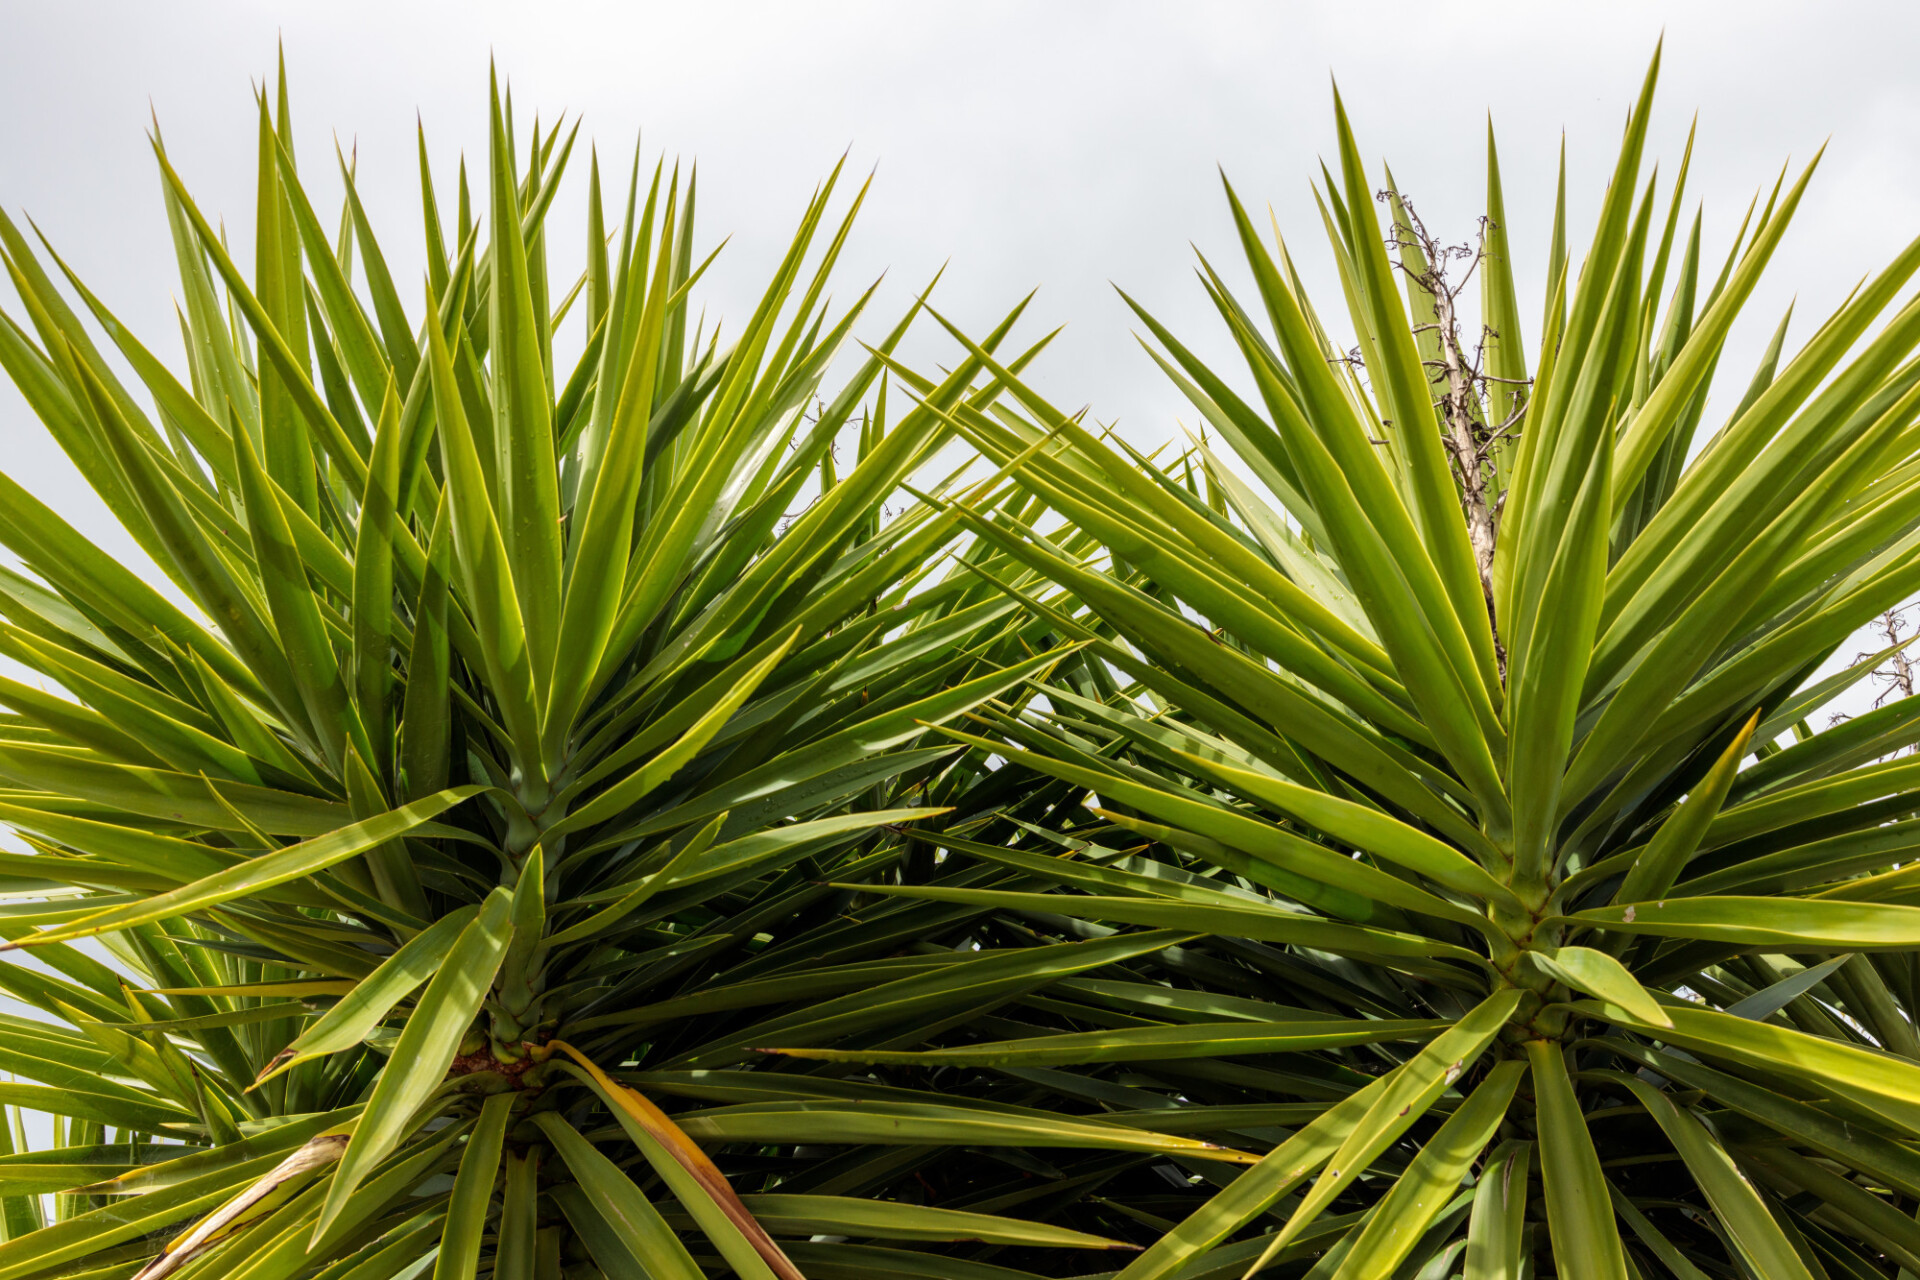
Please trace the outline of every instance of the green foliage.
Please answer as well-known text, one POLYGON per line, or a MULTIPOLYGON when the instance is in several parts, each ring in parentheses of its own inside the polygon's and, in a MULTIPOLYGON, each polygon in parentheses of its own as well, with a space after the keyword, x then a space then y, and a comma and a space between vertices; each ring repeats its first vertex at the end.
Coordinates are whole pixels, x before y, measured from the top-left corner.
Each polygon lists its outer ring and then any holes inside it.
POLYGON ((344 205, 330 234, 296 165, 285 87, 260 105, 251 275, 154 142, 181 276, 182 375, 130 335, 43 242, 0 219, 22 318, 0 325, 0 364, 171 589, 162 592, 0 476, 0 648, 0 817, 31 849, 1 857, 9 1117, 0 1147, 0 1276, 561 1280, 1110 1277, 1890 1276, 1920 1271, 1920 906, 1909 861, 1920 789, 1910 698, 1816 731, 1812 719, 1898 649, 1823 676, 1855 631, 1920 590, 1920 303, 1875 326, 1920 265, 1916 241, 1789 354, 1784 322, 1737 402, 1707 404, 1729 334, 1793 217, 1813 168, 1756 201, 1717 271, 1682 221, 1688 154, 1664 197, 1645 154, 1655 59, 1583 258, 1568 255, 1563 180, 1541 333, 1525 341, 1492 137, 1482 241, 1462 259, 1429 236, 1408 196, 1370 175, 1336 98, 1336 163, 1318 193, 1354 346, 1325 326, 1292 261, 1226 190, 1253 293, 1200 264, 1238 364, 1215 368, 1132 299, 1150 350, 1209 431, 1171 461, 1142 455, 1040 398, 1006 320, 930 380, 897 358, 925 297, 864 348, 826 288, 860 202, 824 182, 738 335, 700 318, 694 176, 635 158, 611 210, 590 152, 585 262, 554 278, 544 236, 576 131, 514 127, 511 99, 493 92, 485 170, 442 200, 420 148, 426 292, 410 312, 343 164, 344 205), (1476 272, 1482 334, 1465 337, 1459 306, 1476 272), (25 1113, 53 1116, 51 1143, 26 1142, 25 1113))
MULTIPOLYGON (((181 277, 184 373, 177 376, 12 220, 0 236, 25 316, 0 332, 4 362, 34 409, 174 591, 154 590, 10 480, 0 498, 0 538, 23 566, 0 581, 1 648, 25 673, 4 685, 0 806, 31 852, 5 856, 5 889, 29 902, 0 926, 13 948, 0 982, 28 1016, 8 1018, 4 1103, 55 1117, 52 1146, 0 1155, 1 1273, 328 1275, 498 1274, 694 1275, 717 1258, 744 1275, 798 1275, 783 1243, 823 1234, 919 1242, 976 1239, 1039 1253, 1109 1247, 1102 1235, 932 1204, 880 1222, 943 1145, 1238 1157, 1199 1138, 1031 1109, 976 1111, 937 1094, 886 1092, 889 1117, 869 1139, 816 1110, 818 1091, 760 1071, 754 1100, 684 1112, 704 1084, 743 1073, 774 1029, 800 1043, 916 1043, 966 1009, 1179 941, 1171 932, 1082 944, 938 945, 951 910, 913 906, 847 917, 850 885, 897 880, 920 855, 907 832, 967 801, 986 761, 929 733, 1054 667, 1071 650, 948 555, 962 534, 940 484, 918 502, 899 494, 952 437, 945 414, 996 393, 977 359, 903 397, 885 365, 922 303, 861 350, 852 338, 872 291, 832 312, 827 286, 864 191, 835 211, 838 171, 813 196, 753 315, 727 335, 699 310, 693 175, 634 160, 607 211, 597 156, 587 160, 588 260, 554 276, 543 229, 575 150, 573 129, 513 130, 511 104, 495 93, 484 166, 449 200, 421 164, 428 278, 424 308, 406 304, 342 164, 347 200, 331 235, 295 159, 285 97, 259 103, 259 199, 251 276, 154 139, 181 277), (554 363, 563 324, 588 335, 576 366, 554 363), (855 1143, 829 1173, 800 1152, 855 1143)), ((864 1245, 817 1245, 836 1265, 862 1267, 864 1245)))
MULTIPOLYGON (((979 888, 889 887, 886 894, 1058 915, 1080 936, 1142 924, 1216 934, 1118 1029, 1082 981, 1021 1038, 994 1026, 916 1053, 832 1055, 891 1064, 1046 1064, 1059 1093, 1102 1100, 1123 1085, 1144 1105, 1297 1108, 1312 1118, 1238 1181, 1157 1211, 1163 1235, 1117 1275, 1127 1280, 1281 1270, 1318 1276, 1892 1275, 1917 1261, 1908 1147, 1920 1134, 1912 840, 1912 711, 1905 701, 1816 732, 1808 720, 1875 665, 1813 679, 1855 631, 1920 590, 1913 499, 1920 428, 1920 307, 1910 303, 1869 334, 1920 262, 1920 241, 1854 293, 1795 355, 1774 347, 1724 420, 1707 423, 1707 389, 1731 327, 1795 210, 1812 169, 1769 193, 1717 274, 1680 230, 1685 164, 1670 196, 1642 171, 1657 60, 1637 104, 1585 260, 1568 263, 1557 232, 1541 359, 1527 364, 1504 226, 1459 252, 1435 244, 1404 195, 1370 175, 1338 109, 1338 164, 1319 193, 1357 347, 1344 352, 1304 293, 1286 244, 1267 241, 1228 186, 1254 298, 1202 261, 1202 279, 1244 363, 1232 373, 1210 366, 1135 302, 1153 354, 1235 458, 1200 439, 1174 463, 1155 463, 1054 409, 1010 372, 1007 404, 950 411, 961 434, 1059 520, 958 497, 948 507, 987 545, 1055 584, 1051 591, 999 584, 1126 683, 1109 694, 1054 676, 944 735, 1086 794, 1092 815, 1014 847, 1070 849, 1050 858, 932 838, 999 875, 979 888), (1485 340, 1461 335, 1462 266, 1480 273, 1485 340), (1225 1001, 1256 1025, 1223 1030, 1198 1009, 1225 1001), (1178 1069, 1189 1050, 1210 1062, 1198 1089, 1178 1069)), ((1490 139, 1488 208, 1505 209, 1490 139)))

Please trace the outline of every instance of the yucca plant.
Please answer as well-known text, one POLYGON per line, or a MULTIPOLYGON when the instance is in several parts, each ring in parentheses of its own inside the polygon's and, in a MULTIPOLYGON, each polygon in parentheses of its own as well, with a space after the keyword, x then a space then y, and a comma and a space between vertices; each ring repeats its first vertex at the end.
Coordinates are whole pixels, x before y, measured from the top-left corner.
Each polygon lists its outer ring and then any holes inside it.
POLYGON ((1717 271, 1684 216, 1685 157, 1667 193, 1642 172, 1658 57, 1635 106, 1584 260, 1568 259, 1563 176, 1541 330, 1525 342, 1492 138, 1480 244, 1443 251, 1391 180, 1371 176, 1336 98, 1337 164, 1318 191, 1348 313, 1337 329, 1310 305, 1288 254, 1227 191, 1255 296, 1244 301, 1207 261, 1199 272, 1243 363, 1212 368, 1137 304, 1150 349, 1233 459, 1198 438, 1180 463, 1160 465, 1051 407, 979 346, 971 354, 1009 382, 1017 410, 940 410, 1032 495, 1029 513, 955 499, 946 509, 1054 588, 1000 585, 1115 677, 1111 694, 1054 679, 984 708, 945 736, 1087 795, 1096 812, 1022 849, 929 835, 989 881, 869 890, 970 906, 1060 936, 1127 936, 1126 925, 1204 932, 1178 965, 1064 984, 1022 1020, 960 1028, 924 1051, 802 1053, 935 1072, 956 1093, 1013 1072, 1093 1109, 1147 1112, 1165 1130, 1279 1125, 1254 1168, 1130 1202, 1145 1248, 1122 1279, 1279 1273, 1339 1277, 1889 1276, 1920 1271, 1920 984, 1913 813, 1920 809, 1920 710, 1907 698, 1826 727, 1820 710, 1879 663, 1828 668, 1854 631, 1920 590, 1920 302, 1875 325, 1920 264, 1920 241, 1855 290, 1797 351, 1784 355, 1784 321, 1752 378, 1708 398, 1727 339, 1801 200, 1813 167, 1756 200, 1717 271), (1480 333, 1463 317, 1465 268, 1478 268, 1480 333))
MULTIPOLYGON (((910 1046, 1047 980, 1166 948, 1178 931, 1079 942, 977 926, 973 910, 903 902, 847 917, 845 884, 925 876, 908 824, 939 817, 960 831, 1048 821, 1067 790, 998 783, 986 756, 928 733, 1076 653, 993 584, 1042 581, 987 543, 945 560, 963 527, 934 479, 921 499, 900 492, 952 435, 947 416, 999 392, 983 357, 968 355, 936 383, 885 368, 920 303, 829 383, 872 290, 831 314, 826 283, 860 200, 829 224, 832 179, 817 190, 757 309, 732 336, 695 318, 694 179, 633 161, 622 212, 606 213, 597 158, 587 176, 585 265, 551 277, 543 229, 576 134, 537 126, 518 156, 510 102, 495 94, 477 201, 462 169, 450 227, 421 146, 425 303, 394 282, 343 160, 344 212, 329 235, 296 164, 284 81, 258 104, 258 194, 250 275, 154 141, 180 272, 181 366, 141 344, 44 243, 0 218, 0 246, 23 313, 0 324, 0 364, 164 581, 116 562, 14 480, 0 478, 0 539, 21 565, 1 572, 0 817, 30 849, 0 857, 9 1013, 0 1052, 14 1123, 0 1165, 0 1276, 400 1276, 689 1280, 715 1269, 744 1277, 939 1274, 947 1248, 1076 1252, 1116 1241, 1017 1215, 1028 1148, 1248 1161, 1197 1136, 851 1082, 752 1053, 762 1045, 910 1046), (567 316, 588 336, 571 369, 555 361, 567 316)), ((1026 508, 1018 490, 989 481, 968 500, 1026 508)))

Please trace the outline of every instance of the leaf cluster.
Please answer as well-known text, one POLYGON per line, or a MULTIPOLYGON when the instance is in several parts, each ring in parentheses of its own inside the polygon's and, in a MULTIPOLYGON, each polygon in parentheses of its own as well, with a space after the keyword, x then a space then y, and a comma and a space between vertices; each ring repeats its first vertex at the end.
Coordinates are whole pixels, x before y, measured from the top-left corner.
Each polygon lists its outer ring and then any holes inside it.
POLYGON ((0 326, 0 364, 168 587, 112 559, 19 484, 0 476, 0 636, 0 817, 29 849, 0 856, 9 1131, 0 1145, 0 1279, 450 1280, 1118 1277, 1868 1277, 1920 1272, 1920 884, 1910 863, 1920 805, 1920 716, 1905 697, 1816 731, 1815 717, 1901 649, 1826 673, 1851 636, 1920 592, 1920 302, 1895 306, 1920 262, 1911 244, 1788 353, 1785 320, 1734 404, 1707 401, 1728 337, 1801 202, 1814 166, 1756 198, 1717 267, 1684 212, 1689 150, 1665 193, 1645 156, 1655 57, 1583 258, 1569 252, 1563 177, 1535 358, 1528 357, 1491 134, 1475 341, 1461 337, 1463 293, 1403 195, 1372 180, 1336 97, 1337 158, 1317 192, 1353 343, 1335 340, 1279 241, 1226 189, 1250 288, 1199 262, 1238 363, 1210 364, 1133 299, 1144 343, 1207 428, 1172 460, 1146 455, 1047 402, 1025 377, 1046 344, 1009 341, 1024 304, 976 339, 917 301, 867 345, 853 339, 875 291, 836 311, 827 286, 865 192, 822 183, 745 325, 727 334, 700 312, 695 177, 663 162, 607 183, 588 152, 584 264, 552 278, 545 229, 578 127, 515 129, 510 95, 491 93, 488 155, 445 201, 420 148, 424 293, 404 301, 342 157, 339 219, 323 224, 296 160, 286 86, 260 98, 251 274, 153 138, 181 281, 181 372, 134 338, 34 229, 0 216, 0 252, 21 304, 0 326), (898 357, 911 325, 944 326, 959 354, 932 378, 898 357), (555 351, 570 316, 587 337, 570 369, 555 351), (53 1116, 51 1143, 26 1142, 25 1114, 53 1116))

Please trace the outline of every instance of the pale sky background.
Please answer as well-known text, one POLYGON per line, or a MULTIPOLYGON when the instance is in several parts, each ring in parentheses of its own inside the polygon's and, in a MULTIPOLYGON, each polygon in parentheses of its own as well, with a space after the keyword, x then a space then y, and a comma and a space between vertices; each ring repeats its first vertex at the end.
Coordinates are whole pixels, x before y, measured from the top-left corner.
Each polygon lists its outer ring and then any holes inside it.
MULTIPOLYGON (((358 146, 360 185, 407 300, 421 275, 413 120, 424 119, 439 179, 450 184, 457 154, 484 157, 487 58, 511 79, 520 121, 580 113, 609 170, 623 170, 637 129, 647 151, 700 161, 702 245, 731 234, 705 301, 738 326, 817 180, 847 151, 855 177, 877 165, 877 180, 839 277, 843 300, 884 270, 889 277, 864 333, 875 334, 944 260, 951 263, 935 304, 976 331, 1037 286, 1028 333, 1068 324, 1035 376, 1060 405, 1092 409, 1142 444, 1166 441, 1189 410, 1139 351, 1110 281, 1122 284, 1206 353, 1230 357, 1224 333, 1192 278, 1190 241, 1229 264, 1234 252, 1214 167, 1223 164, 1250 205, 1272 205, 1327 313, 1339 302, 1307 183, 1332 147, 1329 75, 1338 77, 1369 163, 1386 157, 1437 233, 1462 240, 1482 207, 1485 119, 1498 128, 1530 352, 1537 332, 1555 152, 1567 131, 1576 251, 1585 236, 1646 60, 1664 30, 1667 53, 1654 135, 1671 175, 1690 116, 1701 113, 1691 190, 1706 203, 1709 254, 1719 254, 1755 187, 1832 137, 1827 161, 1736 342, 1730 366, 1739 382, 1788 298, 1799 295, 1797 334, 1920 230, 1920 75, 1912 63, 1920 6, 1884 3, 1191 3, 578 3, 251 3, 0 0, 0 204, 31 215, 100 295, 158 351, 177 359, 173 262, 146 133, 150 107, 203 210, 224 216, 238 246, 250 246, 255 127, 250 84, 272 71, 276 36, 284 36, 303 173, 323 210, 338 207, 330 140, 358 146)), ((116 552, 128 546, 9 385, 0 385, 0 464, 116 552)), ((556 279, 578 270, 584 163, 551 221, 556 279)), ((913 354, 925 363, 952 353, 932 332, 913 354)))
MULTIPOLYGON (((816 184, 845 153, 849 192, 870 169, 877 178, 837 277, 840 300, 887 273, 860 335, 876 337, 945 261, 936 307, 977 333, 1037 287, 1025 334, 1067 327, 1030 375, 1059 406, 1091 410, 1148 449, 1175 437, 1193 412, 1134 343, 1118 282, 1224 370, 1238 360, 1192 274, 1192 243, 1241 280, 1216 170, 1222 165, 1256 214, 1270 204, 1325 317, 1337 324, 1341 300, 1308 184, 1333 149, 1330 77, 1337 77, 1370 167, 1385 157, 1437 235, 1464 241, 1483 207, 1486 120, 1497 127, 1529 355, 1536 353, 1556 153, 1566 133, 1574 254, 1582 252, 1643 68, 1663 32, 1666 50, 1651 151, 1674 173, 1690 119, 1700 113, 1689 200, 1705 202, 1707 259, 1716 266, 1753 192, 1830 140, 1821 171, 1722 361, 1720 414, 1732 405, 1779 314, 1797 297, 1795 346, 1856 282, 1920 232, 1920 5, 1707 0, 1586 4, 1488 0, 1139 3, 1135 0, 706 3, 288 2, 0 0, 0 206, 30 216, 121 319, 178 365, 174 262, 146 132, 156 112, 175 163, 209 216, 224 217, 243 264, 250 256, 256 136, 252 84, 270 76, 283 37, 303 176, 325 219, 340 207, 332 140, 357 149, 359 184, 405 300, 417 298, 422 271, 414 119, 423 119, 447 220, 459 154, 485 163, 488 58, 511 81, 520 125, 580 115, 615 187, 640 130, 645 156, 699 161, 699 249, 732 239, 705 283, 703 305, 738 329, 816 184)), ((0 465, 116 555, 139 556, 4 377, 0 379, 0 465)), ((576 278, 584 235, 585 146, 547 224, 557 289, 576 278)), ((923 369, 957 350, 929 323, 904 353, 923 369)), ((577 318, 560 343, 578 348, 577 318)))
MULTIPOLYGON (((1147 448, 1173 438, 1192 411, 1134 344, 1118 282, 1225 369, 1236 363, 1223 330, 1193 278, 1191 242, 1229 269, 1237 258, 1215 168, 1222 165, 1253 209, 1270 204, 1329 320, 1341 309, 1309 183, 1333 148, 1330 77, 1338 78, 1369 165, 1386 158, 1437 234, 1462 241, 1483 208, 1485 121, 1498 129, 1528 349, 1536 351, 1555 155, 1566 132, 1575 255, 1581 251, 1646 61, 1664 31, 1667 46, 1652 150, 1672 175, 1692 114, 1701 120, 1689 191, 1706 207, 1708 260, 1716 263, 1754 190, 1832 140, 1819 176, 1723 362, 1722 395, 1730 404, 1782 309, 1797 296, 1796 343, 1860 279, 1920 232, 1920 5, 1881 3, 1722 3, 1295 2, 771 3, 209 2, 0 1, 0 205, 31 216, 94 289, 162 356, 178 360, 173 259, 146 134, 152 110, 202 210, 225 219, 243 263, 250 255, 255 153, 254 82, 271 75, 277 38, 284 38, 302 173, 325 218, 339 207, 332 139, 357 150, 360 187, 406 300, 422 276, 414 119, 424 120, 447 219, 458 155, 484 162, 488 57, 512 83, 519 122, 581 115, 615 186, 640 130, 645 155, 699 161, 701 249, 730 236, 702 302, 737 329, 787 240, 811 188, 845 152, 851 189, 870 168, 878 176, 837 278, 841 300, 888 273, 861 333, 875 337, 944 261, 950 264, 934 305, 978 333, 1032 288, 1028 337, 1067 325, 1032 376, 1063 408, 1085 406, 1147 448)), ((10 385, 0 378, 0 465, 117 554, 137 555, 10 385)), ((554 280, 570 284, 582 259, 585 147, 549 221, 554 280)), ((956 349, 929 323, 906 354, 924 368, 956 349)))
MULTIPOLYGON (((100 296, 159 353, 178 362, 174 263, 146 132, 156 112, 174 161, 209 216, 224 217, 243 264, 250 255, 256 135, 251 85, 269 76, 284 38, 302 174, 325 218, 339 205, 332 141, 357 149, 359 184, 405 299, 422 277, 414 123, 424 121, 447 220, 458 156, 484 163, 488 58, 512 83, 519 122, 579 115, 617 187, 639 130, 648 167, 659 154, 700 163, 699 249, 732 238, 706 282, 703 305, 738 329, 816 182, 847 154, 850 192, 869 169, 878 176, 837 278, 842 301, 887 273, 860 335, 877 337, 943 262, 950 264, 934 305, 976 333, 1037 287, 1025 334, 1067 327, 1030 375, 1058 405, 1091 410, 1148 449, 1175 437, 1193 412, 1134 344, 1118 282, 1224 370, 1238 361, 1192 274, 1191 242, 1239 279, 1216 168, 1223 165, 1252 209, 1271 206, 1326 317, 1337 326, 1340 296, 1308 185, 1333 147, 1330 77, 1338 78, 1368 164, 1387 159, 1437 235, 1464 241, 1483 207, 1486 120, 1498 129, 1528 350, 1536 353, 1556 151, 1567 137, 1573 252, 1580 254, 1646 61, 1664 32, 1665 60, 1651 153, 1673 174, 1690 119, 1700 113, 1689 200, 1705 202, 1708 262, 1716 264, 1754 191, 1831 140, 1823 168, 1722 362, 1720 413, 1726 412, 1783 309, 1797 297, 1794 345, 1865 275, 1920 232, 1920 5, 1766 0, 1577 4, 1488 0, 1139 3, 1122 0, 654 4, 405 0, 286 3, 0 0, 0 205, 31 216, 100 296)), ((139 557, 10 385, 0 378, 0 464, 112 552, 139 557)), ((548 222, 556 295, 580 269, 585 147, 548 222)), ((955 346, 928 323, 904 351, 921 368, 952 358, 955 346)))

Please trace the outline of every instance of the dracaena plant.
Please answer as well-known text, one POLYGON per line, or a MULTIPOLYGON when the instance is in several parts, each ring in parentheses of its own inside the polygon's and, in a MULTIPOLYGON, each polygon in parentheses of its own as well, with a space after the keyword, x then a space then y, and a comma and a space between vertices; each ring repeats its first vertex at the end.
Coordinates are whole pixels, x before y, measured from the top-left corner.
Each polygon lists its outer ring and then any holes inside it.
MULTIPOLYGON (((944 1151, 1054 1147, 1246 1160, 1207 1141, 1131 1126, 753 1069, 759 1044, 914 1044, 1011 992, 1166 947, 1176 933, 1077 942, 977 931, 968 912, 909 903, 844 919, 845 883, 896 877, 927 850, 904 839, 912 822, 1044 820, 1057 796, 994 792, 987 757, 927 733, 1073 653, 985 579, 1039 580, 985 543, 946 563, 960 527, 933 480, 919 499, 900 491, 950 436, 947 415, 1000 389, 971 354, 936 382, 884 368, 920 303, 827 381, 871 292, 834 313, 824 291, 859 198, 834 227, 831 179, 815 193, 756 310, 730 336, 698 322, 693 179, 638 161, 605 201, 597 158, 587 175, 585 262, 551 276, 544 229, 576 134, 536 127, 518 156, 510 102, 494 94, 477 198, 440 199, 421 146, 425 292, 396 285, 343 159, 344 211, 329 235, 295 159, 284 79, 258 106, 258 196, 249 274, 154 140, 179 269, 181 360, 162 359, 17 222, 0 218, 0 250, 20 302, 0 326, 0 364, 164 582, 115 561, 15 480, 0 478, 0 538, 20 567, 0 570, 0 817, 29 848, 0 858, 6 946, 0 1101, 53 1122, 0 1157, 0 1274, 299 1276, 603 1276, 693 1280, 717 1265, 747 1277, 879 1273, 962 1240, 1039 1251, 1111 1247, 1101 1235, 1007 1217, 1003 1165, 951 1156, 937 1176, 976 1207, 930 1205, 922 1172, 944 1151), (571 316, 586 340, 570 369, 555 358, 571 316)), ((1024 508, 1019 491, 990 482, 974 498, 1024 508)))
POLYGON ((1030 509, 952 502, 979 537, 1056 587, 1002 586, 1111 674, 1109 691, 1056 679, 942 731, 1024 773, 1084 791, 1098 812, 1023 850, 934 835, 982 881, 883 890, 1043 920, 1056 937, 1170 927, 1217 936, 1145 982, 1075 980, 1024 1022, 959 1028, 930 1050, 824 1055, 949 1073, 1026 1071, 1065 1098, 1153 1111, 1159 1126, 1285 1124, 1254 1168, 1134 1206, 1161 1229, 1120 1278, 1283 1273, 1351 1277, 1889 1276, 1920 1265, 1920 1035, 1920 874, 1909 864, 1920 806, 1919 717, 1911 698, 1829 725, 1822 709, 1878 662, 1828 673, 1851 633, 1919 590, 1920 302, 1880 319, 1920 265, 1920 241, 1854 290, 1796 351, 1777 333, 1750 379, 1714 380, 1732 329, 1800 204, 1812 167, 1755 199, 1722 266, 1703 257, 1699 215, 1687 218, 1684 157, 1664 190, 1644 157, 1655 76, 1648 72, 1583 259, 1568 256, 1563 177, 1540 327, 1526 340, 1492 139, 1484 224, 1463 252, 1439 246, 1389 176, 1370 173, 1336 100, 1337 160, 1317 193, 1347 312, 1337 326, 1310 303, 1289 255, 1227 190, 1252 295, 1203 260, 1200 275, 1240 359, 1210 364, 1136 304, 1149 347, 1206 427, 1183 461, 1161 466, 1059 413, 976 346, 972 354, 1008 379, 1018 411, 941 410, 1031 494, 1030 509), (1463 317, 1472 270, 1480 326, 1463 317))

